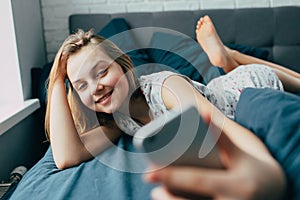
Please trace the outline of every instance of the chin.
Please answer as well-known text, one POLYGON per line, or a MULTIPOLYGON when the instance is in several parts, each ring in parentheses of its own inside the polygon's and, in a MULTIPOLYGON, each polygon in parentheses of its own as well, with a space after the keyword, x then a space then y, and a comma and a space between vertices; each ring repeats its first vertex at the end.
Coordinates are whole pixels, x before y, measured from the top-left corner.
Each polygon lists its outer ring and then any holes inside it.
POLYGON ((112 114, 114 112, 118 110, 119 106, 113 105, 111 105, 105 108, 99 109, 98 112, 103 112, 108 114, 112 114))
POLYGON ((97 112, 109 114, 112 114, 112 109, 107 109, 109 108, 105 109, 96 109, 95 111, 97 112))
POLYGON ((120 106, 118 105, 119 106, 113 105, 115 106, 111 106, 110 111, 110 113, 113 113, 119 110, 120 106))

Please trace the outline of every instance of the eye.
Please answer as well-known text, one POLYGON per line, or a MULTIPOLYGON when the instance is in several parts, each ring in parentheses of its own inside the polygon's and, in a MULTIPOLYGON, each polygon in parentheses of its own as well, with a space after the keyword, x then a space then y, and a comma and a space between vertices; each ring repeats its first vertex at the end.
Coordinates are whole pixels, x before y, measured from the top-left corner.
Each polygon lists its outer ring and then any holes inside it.
POLYGON ((86 88, 87 84, 85 83, 81 83, 77 85, 77 89, 78 91, 83 90, 86 88))
POLYGON ((96 74, 96 78, 100 78, 104 76, 104 74, 105 76, 107 72, 109 67, 106 67, 106 69, 100 71, 96 74))

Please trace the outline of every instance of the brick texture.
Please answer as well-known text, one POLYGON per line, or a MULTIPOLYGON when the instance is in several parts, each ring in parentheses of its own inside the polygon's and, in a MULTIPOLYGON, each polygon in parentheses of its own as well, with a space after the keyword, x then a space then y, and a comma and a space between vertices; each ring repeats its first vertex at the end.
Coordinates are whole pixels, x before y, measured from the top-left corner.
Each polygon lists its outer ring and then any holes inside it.
POLYGON ((106 13, 129 12, 149 11, 152 12, 158 11, 181 10, 211 9, 222 8, 235 8, 258 7, 267 7, 288 6, 295 5, 300 6, 300 0, 226 0, 150 0, 67 0, 63 1, 59 0, 41 0, 42 12, 44 27, 44 32, 46 43, 46 47, 48 62, 52 61, 61 43, 68 35, 68 16, 74 13, 106 13))

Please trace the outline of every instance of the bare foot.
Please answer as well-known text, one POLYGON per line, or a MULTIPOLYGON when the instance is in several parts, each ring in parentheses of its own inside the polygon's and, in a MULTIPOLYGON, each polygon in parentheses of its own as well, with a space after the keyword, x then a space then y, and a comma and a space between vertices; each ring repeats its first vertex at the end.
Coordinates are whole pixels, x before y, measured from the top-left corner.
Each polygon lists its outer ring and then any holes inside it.
POLYGON ((207 54, 211 63, 216 66, 223 68, 225 72, 228 72, 238 66, 238 63, 234 60, 232 59, 219 37, 211 20, 208 16, 204 16, 199 19, 196 28, 196 34, 198 43, 200 44, 203 49, 207 54))

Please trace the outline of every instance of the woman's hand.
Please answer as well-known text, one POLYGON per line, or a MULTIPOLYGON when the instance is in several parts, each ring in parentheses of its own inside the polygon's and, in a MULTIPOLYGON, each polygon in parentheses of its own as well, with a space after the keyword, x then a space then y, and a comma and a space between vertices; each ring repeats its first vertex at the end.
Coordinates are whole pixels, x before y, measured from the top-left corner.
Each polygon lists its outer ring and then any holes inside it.
POLYGON ((192 195, 207 196, 211 197, 214 199, 282 199, 285 191, 285 177, 280 167, 274 159, 274 162, 266 161, 258 159, 251 155, 246 153, 239 148, 223 133, 222 133, 218 141, 218 145, 221 159, 226 169, 216 169, 189 167, 170 166, 160 170, 145 174, 146 181, 152 183, 159 183, 163 185, 162 187, 156 188, 152 191, 152 197, 155 199, 182 199, 181 197, 177 197, 169 191, 178 190, 183 191, 192 195))
POLYGON ((67 60, 66 56, 62 55, 60 59, 60 66, 58 68, 56 74, 57 72, 57 79, 59 80, 63 80, 64 82, 67 77, 67 60))

